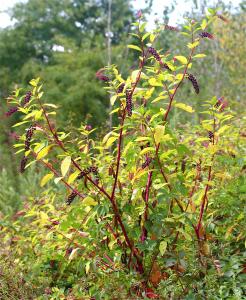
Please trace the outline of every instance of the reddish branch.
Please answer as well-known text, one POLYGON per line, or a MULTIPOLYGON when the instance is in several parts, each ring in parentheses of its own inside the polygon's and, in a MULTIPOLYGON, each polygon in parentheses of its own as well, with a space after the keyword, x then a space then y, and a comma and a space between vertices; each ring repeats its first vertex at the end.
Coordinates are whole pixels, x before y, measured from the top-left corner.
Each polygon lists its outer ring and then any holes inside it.
MULTIPOLYGON (((145 194, 145 204, 144 217, 144 221, 145 223, 148 219, 148 214, 149 202, 149 198, 150 188, 152 180, 153 171, 150 171, 148 174, 147 185, 146 183, 145 194)), ((144 242, 147 238, 147 231, 144 225, 143 223, 141 237, 141 241, 144 242)))

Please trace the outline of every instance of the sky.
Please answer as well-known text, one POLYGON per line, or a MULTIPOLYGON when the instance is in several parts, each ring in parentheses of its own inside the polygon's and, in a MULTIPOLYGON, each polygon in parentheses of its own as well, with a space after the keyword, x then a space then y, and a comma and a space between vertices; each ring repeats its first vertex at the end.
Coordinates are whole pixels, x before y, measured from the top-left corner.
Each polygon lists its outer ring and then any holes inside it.
MULTIPOLYGON (((177 4, 175 8, 175 11, 171 14, 170 21, 170 25, 175 25, 179 23, 180 23, 180 18, 182 21, 182 15, 186 12, 191 10, 192 2, 191 0, 176 0, 177 4)), ((10 19, 7 13, 5 12, 4 11, 11 7, 18 2, 23 1, 27 1, 25 0, 0 0, 0 27, 4 28, 12 24, 10 19)), ((153 25, 155 19, 156 19, 161 16, 163 11, 165 7, 169 5, 171 1, 169 0, 154 0, 153 3, 153 11, 150 17, 149 18, 150 22, 150 26, 153 25)), ((132 0, 133 5, 136 10, 138 10, 145 7, 145 0, 132 0)), ((232 2, 234 6, 238 6, 238 4, 242 1, 238 0, 233 0, 232 2)), ((212 0, 211 3, 216 3, 217 1, 216 0, 212 0)), ((223 2, 228 3, 232 1, 226 0, 223 2)))

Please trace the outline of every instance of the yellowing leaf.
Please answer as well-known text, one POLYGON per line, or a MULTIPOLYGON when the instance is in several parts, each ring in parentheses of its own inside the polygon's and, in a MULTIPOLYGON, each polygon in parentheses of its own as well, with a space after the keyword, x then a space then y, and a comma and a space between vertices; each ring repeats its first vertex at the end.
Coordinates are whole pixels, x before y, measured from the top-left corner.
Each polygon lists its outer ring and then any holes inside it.
POLYGON ((74 248, 71 252, 68 259, 70 261, 74 258, 75 258, 77 253, 79 249, 80 248, 74 248))
POLYGON ((117 98, 117 95, 113 95, 110 99, 110 102, 112 106, 113 106, 117 98))
POLYGON ((147 147, 145 148, 141 151, 139 155, 143 155, 149 152, 154 152, 155 150, 155 148, 151 147, 147 147))
POLYGON ((108 246, 110 250, 112 250, 114 245, 115 243, 116 245, 117 240, 113 240, 109 242, 108 246))
POLYGON ((193 57, 194 58, 202 58, 206 57, 206 54, 201 54, 203 53, 199 54, 198 54, 193 57))
POLYGON ((175 103, 174 106, 184 110, 190 113, 194 112, 193 108, 190 106, 183 103, 175 103))
POLYGON ((60 183, 58 182, 64 177, 58 177, 54 179, 54 183, 56 184, 60 183))
POLYGON ((35 87, 37 86, 40 78, 36 78, 38 79, 33 79, 28 83, 31 85, 35 87))
POLYGON ((36 159, 38 160, 44 158, 48 153, 51 147, 52 146, 47 146, 40 150, 39 153, 37 155, 36 159))
POLYGON ((155 103, 161 100, 163 100, 169 97, 167 96, 169 95, 162 95, 164 96, 160 96, 154 99, 151 103, 155 103))
POLYGON ((175 60, 176 59, 182 63, 183 64, 187 64, 188 62, 186 57, 182 56, 175 56, 175 60))
POLYGON ((68 179, 68 184, 70 184, 74 182, 74 181, 80 173, 80 172, 81 171, 77 170, 71 174, 68 179))
POLYGON ((89 196, 84 198, 82 203, 84 204, 82 205, 89 206, 93 206, 97 205, 97 202, 91 197, 89 196))
POLYGON ((65 157, 61 164, 61 172, 63 177, 65 177, 65 176, 67 173, 70 167, 71 163, 71 158, 72 157, 69 156, 65 157))
POLYGON ((50 174, 46 174, 41 180, 40 185, 42 187, 50 180, 54 177, 54 174, 52 173, 48 173, 50 174))
POLYGON ((141 48, 135 45, 128 45, 127 47, 131 49, 132 49, 142 52, 141 48))
POLYGON ((90 269, 90 261, 88 261, 85 266, 85 270, 86 274, 88 274, 90 269))
POLYGON ((205 20, 204 18, 201 24, 202 31, 203 30, 206 28, 207 24, 206 18, 205 20))
POLYGON ((167 246, 167 242, 166 241, 162 241, 159 246, 159 250, 161 255, 165 255, 164 254, 166 251, 167 246))
POLYGON ((111 137, 107 140, 106 145, 107 149, 108 148, 119 138, 114 136, 112 137, 111 137))
POLYGON ((199 45, 199 41, 197 41, 193 43, 188 43, 187 47, 188 45, 188 48, 192 49, 198 46, 199 45))
POLYGON ((152 86, 158 86, 162 87, 164 85, 160 82, 158 82, 154 77, 149 79, 149 84, 152 86))
POLYGON ((159 125, 157 125, 155 129, 154 137, 156 144, 159 144, 161 140, 161 139, 164 135, 165 130, 165 126, 159 125))
POLYGON ((151 138, 149 137, 139 137, 134 140, 137 142, 146 141, 147 140, 151 140, 151 138))

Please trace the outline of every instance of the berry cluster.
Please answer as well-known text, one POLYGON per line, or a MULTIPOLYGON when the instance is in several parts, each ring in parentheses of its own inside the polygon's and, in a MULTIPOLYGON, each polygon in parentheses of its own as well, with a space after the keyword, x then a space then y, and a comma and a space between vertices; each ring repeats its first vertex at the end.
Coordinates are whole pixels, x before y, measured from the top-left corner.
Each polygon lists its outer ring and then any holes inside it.
POLYGON ((24 173, 26 165, 28 158, 25 156, 24 156, 21 161, 20 168, 20 173, 24 173))
POLYGON ((94 175, 98 175, 98 168, 94 166, 92 166, 88 168, 83 170, 84 171, 81 171, 77 178, 77 179, 81 179, 85 176, 91 173, 94 173, 94 175))
POLYGON ((110 81, 109 80, 109 77, 102 73, 104 71, 102 69, 100 70, 96 73, 96 77, 100 80, 106 82, 110 81))
POLYGON ((177 27, 171 26, 166 24, 165 27, 166 30, 176 31, 180 31, 179 30, 177 27))
POLYGON ((28 128, 28 129, 26 133, 25 146, 25 151, 29 150, 30 148, 30 142, 33 134, 36 129, 36 127, 32 125, 28 128))
POLYGON ((199 34, 201 38, 205 38, 214 39, 214 36, 208 32, 203 32, 199 34))
POLYGON ((142 165, 142 169, 143 169, 149 166, 152 160, 152 158, 150 157, 146 157, 146 159, 144 163, 142 165))
POLYGON ((15 107, 11 107, 5 114, 6 117, 8 117, 12 115, 13 114, 18 111, 18 107, 16 105, 15 107))
POLYGON ((208 131, 208 135, 211 143, 213 142, 214 136, 214 135, 212 131, 208 131))
POLYGON ((187 72, 187 76, 189 77, 187 77, 191 82, 196 93, 197 95, 199 92, 199 86, 197 81, 195 77, 193 76, 195 75, 189 74, 187 72))
POLYGON ((228 106, 228 102, 223 98, 225 97, 222 97, 218 98, 218 99, 215 105, 214 106, 215 108, 219 108, 220 113, 221 112, 228 106))
POLYGON ((77 192, 73 191, 68 197, 66 201, 66 204, 69 205, 71 204, 77 195, 77 192))
POLYGON ((229 19, 227 19, 223 16, 219 14, 217 14, 217 17, 226 23, 230 22, 227 20, 229 19))
POLYGON ((171 70, 167 64, 162 62, 160 55, 158 53, 155 48, 151 47, 149 47, 148 50, 149 53, 153 55, 157 62, 158 61, 162 67, 168 69, 170 72, 171 70))
POLYGON ((131 90, 126 90, 126 109, 129 117, 132 116, 132 94, 131 90))
POLYGON ((32 93, 31 91, 28 91, 25 96, 25 97, 23 101, 23 106, 24 106, 29 103, 30 99, 31 99, 32 93))
POLYGON ((124 89, 125 85, 124 83, 121 83, 117 90, 117 93, 122 93, 124 89))

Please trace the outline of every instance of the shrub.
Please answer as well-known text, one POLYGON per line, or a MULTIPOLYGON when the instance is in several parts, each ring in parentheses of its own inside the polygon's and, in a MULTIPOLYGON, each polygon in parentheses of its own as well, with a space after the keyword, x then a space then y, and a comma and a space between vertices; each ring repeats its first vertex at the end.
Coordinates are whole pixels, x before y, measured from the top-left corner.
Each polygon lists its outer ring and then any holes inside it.
MULTIPOLYGON (((95 74, 106 86, 113 109, 110 113, 118 116, 119 124, 101 138, 93 139, 96 128, 91 128, 90 124, 82 124, 80 128, 67 133, 58 128, 55 120, 56 106, 45 101, 40 78, 31 80, 31 94, 21 96, 22 90, 17 90, 7 100, 12 104, 11 113, 22 113, 22 120, 14 126, 27 128, 15 146, 22 155, 19 171, 23 173, 33 162, 44 167, 48 173, 41 179, 40 186, 46 186, 46 190, 39 199, 31 199, 16 217, 20 217, 6 236, 6 240, 16 233, 20 236, 12 255, 21 254, 20 264, 24 265, 31 261, 29 280, 33 281, 46 277, 50 288, 45 295, 53 295, 53 299, 76 297, 80 299, 129 299, 158 298, 181 299, 224 298, 224 291, 218 291, 216 281, 226 277, 218 250, 223 243, 218 240, 218 234, 221 229, 217 225, 218 220, 224 219, 223 206, 229 196, 222 192, 233 178, 227 173, 236 156, 233 144, 240 136, 231 123, 234 116, 224 98, 213 97, 203 103, 204 111, 200 112, 200 123, 195 125, 190 122, 173 127, 171 121, 173 111, 177 109, 192 116, 194 109, 183 101, 181 91, 182 85, 189 85, 197 95, 200 89, 196 74, 192 74, 192 65, 206 54, 199 53, 199 46, 206 39, 211 43, 213 35, 207 31, 211 22, 217 17, 216 11, 210 10, 210 14, 200 22, 189 20, 180 34, 189 37, 190 41, 187 45, 188 55, 172 55, 155 49, 155 42, 160 32, 171 26, 163 26, 149 34, 140 16, 134 26, 136 43, 127 46, 140 54, 138 70, 133 70, 128 78, 123 79, 116 66, 108 66, 95 74)), ((233 230, 237 241, 237 252, 233 254, 237 263, 237 271, 231 276, 237 292, 228 290, 226 295, 242 296, 242 288, 236 284, 236 279, 244 271, 241 259, 243 236, 240 232, 242 218, 238 216, 238 224, 225 232, 229 235, 233 230)), ((241 166, 237 171, 242 172, 241 166)))

